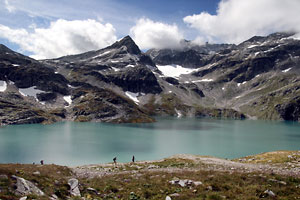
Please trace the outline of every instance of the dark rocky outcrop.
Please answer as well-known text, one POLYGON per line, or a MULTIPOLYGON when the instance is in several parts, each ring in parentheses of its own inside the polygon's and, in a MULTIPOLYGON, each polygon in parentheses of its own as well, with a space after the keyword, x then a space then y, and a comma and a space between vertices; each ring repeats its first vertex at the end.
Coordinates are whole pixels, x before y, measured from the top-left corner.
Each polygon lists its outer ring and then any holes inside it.
POLYGON ((127 69, 125 72, 116 73, 108 76, 111 81, 112 82, 120 87, 125 91, 128 91, 136 93, 149 93, 156 94, 161 92, 162 90, 157 80, 157 79, 153 73, 149 68, 141 66, 137 66, 137 67, 127 69))
POLYGON ((56 93, 38 93, 37 95, 37 99, 40 101, 48 101, 56 99, 57 95, 56 93))
POLYGON ((294 121, 300 121, 300 98, 298 98, 294 100, 293 101, 282 104, 280 104, 276 105, 276 109, 278 112, 280 116, 283 120, 294 121))
POLYGON ((179 85, 179 81, 176 79, 172 77, 168 77, 164 78, 165 81, 173 85, 179 85))

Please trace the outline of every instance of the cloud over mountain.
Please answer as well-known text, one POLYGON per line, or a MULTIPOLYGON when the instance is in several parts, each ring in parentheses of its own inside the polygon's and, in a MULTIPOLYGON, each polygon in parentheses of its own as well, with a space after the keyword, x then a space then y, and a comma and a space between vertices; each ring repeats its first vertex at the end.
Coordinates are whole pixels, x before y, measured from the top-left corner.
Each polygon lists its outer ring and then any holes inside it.
POLYGON ((180 47, 180 41, 184 38, 182 34, 179 30, 177 26, 178 25, 172 24, 174 25, 167 24, 160 22, 155 22, 149 19, 145 18, 140 18, 137 22, 135 26, 130 29, 130 33, 133 37, 138 46, 142 49, 157 48, 159 49, 164 48, 176 48, 180 47))
POLYGON ((226 0, 222 0, 219 4, 216 15, 212 15, 206 12, 198 14, 187 16, 183 19, 185 23, 189 24, 192 28, 198 29, 199 33, 198 41, 203 41, 235 43, 239 43, 255 35, 266 35, 273 32, 290 31, 300 32, 300 0, 226 0))
POLYGON ((52 22, 48 28, 40 28, 34 27, 31 32, 24 29, 14 29, 0 24, 0 37, 6 38, 11 42, 18 44, 23 51, 28 51, 33 53, 32 57, 39 59, 52 58, 72 54, 82 53, 87 51, 99 49, 111 44, 116 41, 115 28, 109 23, 104 24, 99 21, 89 19, 87 20, 76 20, 70 21, 59 19, 59 20, 52 22))

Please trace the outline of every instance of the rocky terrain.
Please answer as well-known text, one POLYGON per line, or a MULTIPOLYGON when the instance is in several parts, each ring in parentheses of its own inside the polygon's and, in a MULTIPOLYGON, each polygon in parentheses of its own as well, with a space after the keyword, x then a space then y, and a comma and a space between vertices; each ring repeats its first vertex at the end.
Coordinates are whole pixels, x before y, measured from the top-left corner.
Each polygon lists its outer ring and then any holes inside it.
POLYGON ((238 45, 224 44, 207 44, 200 46, 188 41, 182 41, 182 49, 151 49, 144 54, 132 39, 128 36, 103 49, 54 59, 38 61, 12 51, 3 45, 0 46, 0 124, 49 123, 66 120, 123 123, 154 122, 153 116, 180 116, 212 117, 242 119, 246 118, 300 121, 300 80, 299 76, 300 52, 300 41, 293 39, 291 33, 275 33, 265 37, 256 36, 238 45))
POLYGON ((132 163, 117 163, 99 164, 74 167, 68 167, 52 165, 8 164, 0 164, 0 199, 6 200, 23 199, 49 199, 53 200, 58 199, 128 199, 132 200, 141 199, 164 199, 168 200, 185 199, 212 199, 216 200, 223 199, 299 199, 300 195, 300 151, 279 151, 250 156, 234 160, 226 160, 212 157, 187 155, 178 155, 168 158, 156 161, 140 161, 132 163))

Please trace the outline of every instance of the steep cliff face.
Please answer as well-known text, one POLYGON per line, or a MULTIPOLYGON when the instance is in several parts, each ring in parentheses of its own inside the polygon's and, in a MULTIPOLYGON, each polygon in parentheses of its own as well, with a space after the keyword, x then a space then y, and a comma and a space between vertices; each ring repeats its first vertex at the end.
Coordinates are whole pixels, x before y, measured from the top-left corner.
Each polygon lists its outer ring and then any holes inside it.
POLYGON ((151 49, 147 53, 143 53, 129 36, 104 49, 54 59, 38 61, 12 51, 0 44, 0 124, 41 123, 49 123, 62 120, 120 122, 153 122, 151 115, 162 115, 243 118, 248 117, 264 119, 289 120, 299 121, 300 71, 300 41, 291 38, 292 34, 284 33, 277 33, 264 37, 256 36, 238 45, 220 44, 209 44, 198 46, 185 41, 181 49, 151 49))

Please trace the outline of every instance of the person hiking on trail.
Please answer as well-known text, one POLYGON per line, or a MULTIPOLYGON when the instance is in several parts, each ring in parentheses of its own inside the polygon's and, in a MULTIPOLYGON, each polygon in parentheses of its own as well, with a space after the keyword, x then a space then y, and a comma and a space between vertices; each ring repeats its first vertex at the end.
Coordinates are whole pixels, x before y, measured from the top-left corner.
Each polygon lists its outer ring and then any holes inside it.
POLYGON ((116 164, 117 157, 115 157, 114 156, 113 161, 116 166, 117 162, 116 164))
POLYGON ((133 164, 135 161, 135 156, 133 155, 132 160, 133 164))

